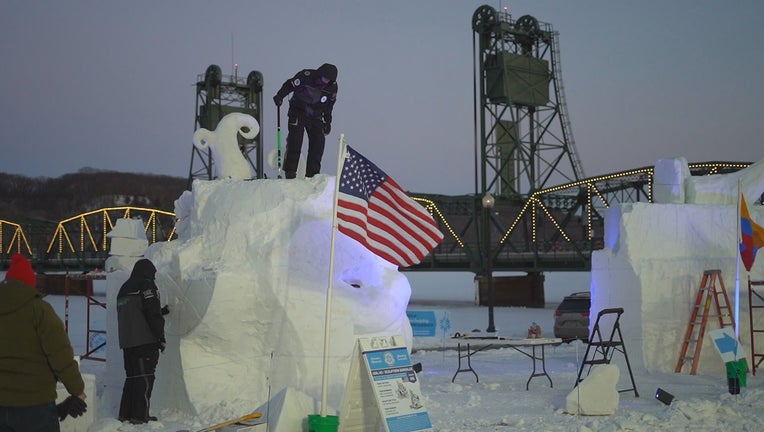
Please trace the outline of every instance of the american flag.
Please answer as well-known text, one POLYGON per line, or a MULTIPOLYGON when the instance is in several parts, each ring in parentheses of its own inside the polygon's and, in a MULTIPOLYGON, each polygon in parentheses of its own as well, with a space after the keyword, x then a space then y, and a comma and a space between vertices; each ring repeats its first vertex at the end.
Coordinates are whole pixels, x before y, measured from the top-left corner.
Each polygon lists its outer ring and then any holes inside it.
POLYGON ((411 199, 393 179, 375 165, 350 147, 346 145, 346 154, 340 178, 337 212, 339 231, 358 241, 380 257, 400 267, 407 267, 418 263, 442 240, 443 235, 426 209, 411 199))

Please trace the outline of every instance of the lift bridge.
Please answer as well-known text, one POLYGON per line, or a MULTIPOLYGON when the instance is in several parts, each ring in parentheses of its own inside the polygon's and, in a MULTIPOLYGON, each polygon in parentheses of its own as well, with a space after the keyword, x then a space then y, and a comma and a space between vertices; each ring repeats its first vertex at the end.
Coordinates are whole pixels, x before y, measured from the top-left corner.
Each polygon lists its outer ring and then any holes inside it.
MULTIPOLYGON (((551 25, 526 14, 516 18, 485 4, 472 15, 473 40, 475 184, 474 194, 459 196, 435 195, 411 192, 411 196, 430 211, 444 234, 444 240, 418 265, 404 269, 408 271, 467 271, 482 274, 498 271, 540 272, 549 271, 590 271, 592 251, 603 248, 604 211, 614 204, 652 201, 653 167, 647 167, 587 178, 577 153, 565 101, 558 35, 551 25)), ((113 219, 127 215, 144 218, 150 241, 172 240, 175 216, 164 210, 129 208, 102 209, 77 215, 55 224, 27 224, 0 220, 0 265, 7 265, 12 252, 26 253, 43 266, 78 267, 84 269, 102 266, 108 252, 106 235, 113 226, 113 219)), ((210 65, 204 74, 197 76, 195 130, 202 127, 212 130, 227 113, 238 112, 253 115, 262 126, 263 78, 261 72, 251 71, 244 80, 237 73, 225 77, 218 65, 210 65)), ((239 139, 240 149, 249 162, 257 179, 265 178, 262 132, 253 140, 239 139)), ((214 161, 209 151, 201 151, 192 146, 188 185, 195 179, 213 179, 214 161)), ((689 164, 692 176, 728 173, 747 167, 747 162, 709 162, 689 164)))

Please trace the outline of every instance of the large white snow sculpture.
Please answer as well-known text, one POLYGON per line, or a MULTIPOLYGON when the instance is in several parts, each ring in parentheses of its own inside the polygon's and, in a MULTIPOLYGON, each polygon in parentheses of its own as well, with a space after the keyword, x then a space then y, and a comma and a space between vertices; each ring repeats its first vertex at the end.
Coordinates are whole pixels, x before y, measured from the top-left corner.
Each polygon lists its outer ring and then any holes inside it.
MULTIPOLYGON (((750 215, 757 221, 764 222, 764 207, 753 204, 764 189, 764 161, 759 161, 746 169, 730 174, 688 178, 683 173, 687 169, 679 166, 677 176, 663 175, 668 179, 684 179, 685 203, 634 203, 611 206, 605 216, 605 248, 592 254, 591 286, 592 296, 592 325, 599 311, 606 308, 623 307, 625 312, 619 321, 633 369, 660 372, 674 372, 692 309, 704 271, 719 268, 734 310, 738 252, 738 230, 737 187, 740 183, 749 203, 750 215)), ((747 297, 747 275, 741 264, 739 311, 740 341, 750 353, 749 321, 747 297)), ((726 370, 710 339, 706 335, 699 361, 698 373, 724 375, 726 370)), ((764 258, 760 253, 750 275, 751 279, 764 279, 764 258)), ((718 328, 718 322, 709 321, 708 330, 718 328)), ((675 201, 680 194, 675 193, 666 201, 675 201)), ((763 346, 764 337, 756 345, 763 346)), ((684 371, 689 371, 690 366, 685 364, 684 371)), ((624 356, 613 356, 617 360, 624 356)))
MULTIPOLYGON (((288 387, 320 401, 321 395, 325 305, 329 271, 334 177, 318 175, 309 180, 199 181, 176 202, 178 240, 152 245, 145 254, 158 267, 157 280, 163 302, 168 303, 171 311, 167 318, 168 348, 160 359, 152 405, 158 409, 172 408, 213 421, 248 413, 288 387)), ((330 347, 329 404, 336 409, 340 406, 356 337, 386 334, 403 334, 411 347, 412 331, 405 313, 411 290, 407 279, 392 265, 340 233, 336 237, 330 347)))

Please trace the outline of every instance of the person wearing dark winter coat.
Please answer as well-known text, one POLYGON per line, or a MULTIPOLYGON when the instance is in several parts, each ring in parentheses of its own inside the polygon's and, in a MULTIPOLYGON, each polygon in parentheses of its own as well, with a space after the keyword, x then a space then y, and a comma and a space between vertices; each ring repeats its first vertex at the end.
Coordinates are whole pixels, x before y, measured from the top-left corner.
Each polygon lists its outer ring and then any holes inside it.
POLYGON ((157 418, 150 416, 150 400, 155 379, 155 373, 160 351, 164 351, 165 343, 164 325, 165 321, 163 315, 167 309, 160 306, 159 293, 154 281, 157 269, 149 259, 141 259, 136 262, 128 279, 121 287, 117 297, 117 307, 119 342, 120 347, 123 351, 124 367, 126 374, 119 411, 119 419, 134 424, 141 424, 157 418))
POLYGON ((305 175, 309 178, 319 173, 325 145, 325 136, 331 132, 332 113, 336 100, 338 88, 336 80, 338 72, 336 66, 326 63, 315 69, 303 69, 283 84, 276 94, 273 99, 277 107, 281 105, 284 97, 292 93, 289 103, 288 118, 288 130, 286 152, 283 168, 287 179, 295 178, 303 141, 303 134, 307 132, 309 143, 305 175))
POLYGON ((0 284, 0 431, 60 431, 59 422, 69 415, 76 417, 86 412, 84 384, 72 347, 63 323, 50 304, 43 300, 41 295, 36 289, 36 276, 29 261, 23 255, 14 254, 4 280, 0 284), (71 396, 57 408, 55 403, 57 396, 57 381, 61 381, 71 396))

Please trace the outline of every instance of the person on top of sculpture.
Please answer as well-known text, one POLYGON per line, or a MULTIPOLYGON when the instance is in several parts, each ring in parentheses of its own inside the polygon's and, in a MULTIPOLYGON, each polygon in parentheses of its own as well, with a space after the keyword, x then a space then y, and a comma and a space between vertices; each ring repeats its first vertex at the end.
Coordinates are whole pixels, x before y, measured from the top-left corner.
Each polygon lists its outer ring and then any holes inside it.
POLYGON ((325 145, 325 136, 331 132, 332 113, 335 103, 338 89, 337 82, 337 67, 326 62, 317 69, 303 69, 285 82, 278 91, 273 99, 277 107, 281 106, 284 97, 292 93, 289 103, 288 118, 288 133, 286 141, 286 153, 283 167, 286 179, 295 178, 303 141, 303 134, 307 132, 309 143, 305 176, 309 178, 319 173, 325 145))

